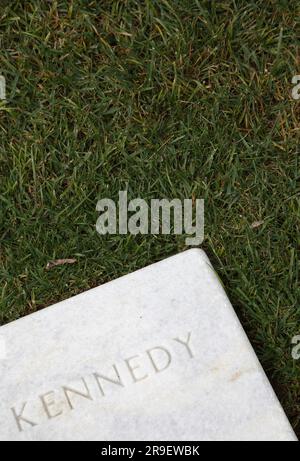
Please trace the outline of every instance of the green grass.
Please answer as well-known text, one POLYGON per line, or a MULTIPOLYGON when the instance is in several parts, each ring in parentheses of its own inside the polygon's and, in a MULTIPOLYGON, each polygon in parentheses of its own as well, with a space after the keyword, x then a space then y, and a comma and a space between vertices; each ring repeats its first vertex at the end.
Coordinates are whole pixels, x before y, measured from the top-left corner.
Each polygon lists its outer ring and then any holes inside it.
POLYGON ((127 0, 41 2, 36 0, 7 2, 2 0, 0 14, 0 71, 7 79, 7 103, 0 102, 0 322, 5 323, 185 249, 185 236, 99 236, 95 231, 97 199, 107 197, 117 200, 119 190, 128 188, 129 198, 204 198, 206 221, 204 248, 210 257, 294 427, 300 434, 300 363, 291 358, 291 337, 300 333, 299 274, 299 138, 300 102, 291 98, 292 76, 300 73, 299 46, 300 0, 273 1, 127 0), (77 258, 77 264, 45 269, 47 262, 57 258, 77 258), (260 227, 252 228, 251 222, 264 220, 260 227))

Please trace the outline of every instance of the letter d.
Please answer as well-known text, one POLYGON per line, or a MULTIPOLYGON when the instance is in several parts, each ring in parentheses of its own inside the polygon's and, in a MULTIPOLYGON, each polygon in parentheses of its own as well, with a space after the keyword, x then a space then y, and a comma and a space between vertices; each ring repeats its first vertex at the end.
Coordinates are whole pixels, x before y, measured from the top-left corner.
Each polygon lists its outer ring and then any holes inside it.
POLYGON ((162 371, 168 368, 171 362, 172 358, 170 352, 166 349, 162 347, 155 347, 146 351, 154 368, 156 372, 157 373, 162 371), (158 359, 158 355, 162 356, 162 352, 165 357, 165 363, 163 363, 163 365, 161 360, 159 360, 159 364, 157 363, 158 359), (153 354, 154 351, 156 351, 156 362, 153 355, 153 354), (159 351, 159 354, 157 354, 157 351, 159 351))

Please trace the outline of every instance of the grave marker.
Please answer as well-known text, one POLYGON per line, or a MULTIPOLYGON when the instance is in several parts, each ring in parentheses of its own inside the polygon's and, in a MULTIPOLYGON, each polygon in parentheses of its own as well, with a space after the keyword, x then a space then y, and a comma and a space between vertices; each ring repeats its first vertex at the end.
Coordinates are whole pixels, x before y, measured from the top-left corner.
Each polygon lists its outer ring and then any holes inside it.
POLYGON ((6 344, 6 352, 0 360, 0 440, 258 440, 296 440, 294 433, 266 377, 226 295, 205 254, 200 250, 193 249, 177 255, 1 327, 0 336, 6 344))

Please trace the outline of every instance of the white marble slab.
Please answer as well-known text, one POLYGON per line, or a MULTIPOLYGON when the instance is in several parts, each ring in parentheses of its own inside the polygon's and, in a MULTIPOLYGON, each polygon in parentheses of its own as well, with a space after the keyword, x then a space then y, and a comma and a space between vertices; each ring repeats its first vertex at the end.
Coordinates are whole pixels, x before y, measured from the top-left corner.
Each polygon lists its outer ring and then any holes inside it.
POLYGON ((40 311, 0 328, 0 335, 4 352, 0 359, 0 440, 241 440, 296 440, 294 433, 206 256, 202 251, 193 249, 180 254, 40 311))

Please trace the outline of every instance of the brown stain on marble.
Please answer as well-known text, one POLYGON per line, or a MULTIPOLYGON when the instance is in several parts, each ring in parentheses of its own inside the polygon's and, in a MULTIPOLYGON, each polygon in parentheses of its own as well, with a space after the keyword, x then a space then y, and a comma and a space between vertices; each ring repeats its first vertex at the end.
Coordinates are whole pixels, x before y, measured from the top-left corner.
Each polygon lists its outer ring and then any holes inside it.
POLYGON ((241 377, 244 372, 242 371, 238 371, 236 372, 231 376, 230 381, 231 382, 233 382, 237 380, 241 377))
POLYGON ((234 382, 241 378, 245 373, 248 373, 254 371, 254 369, 253 368, 249 368, 244 370, 239 370, 234 373, 229 380, 230 382, 234 382))

